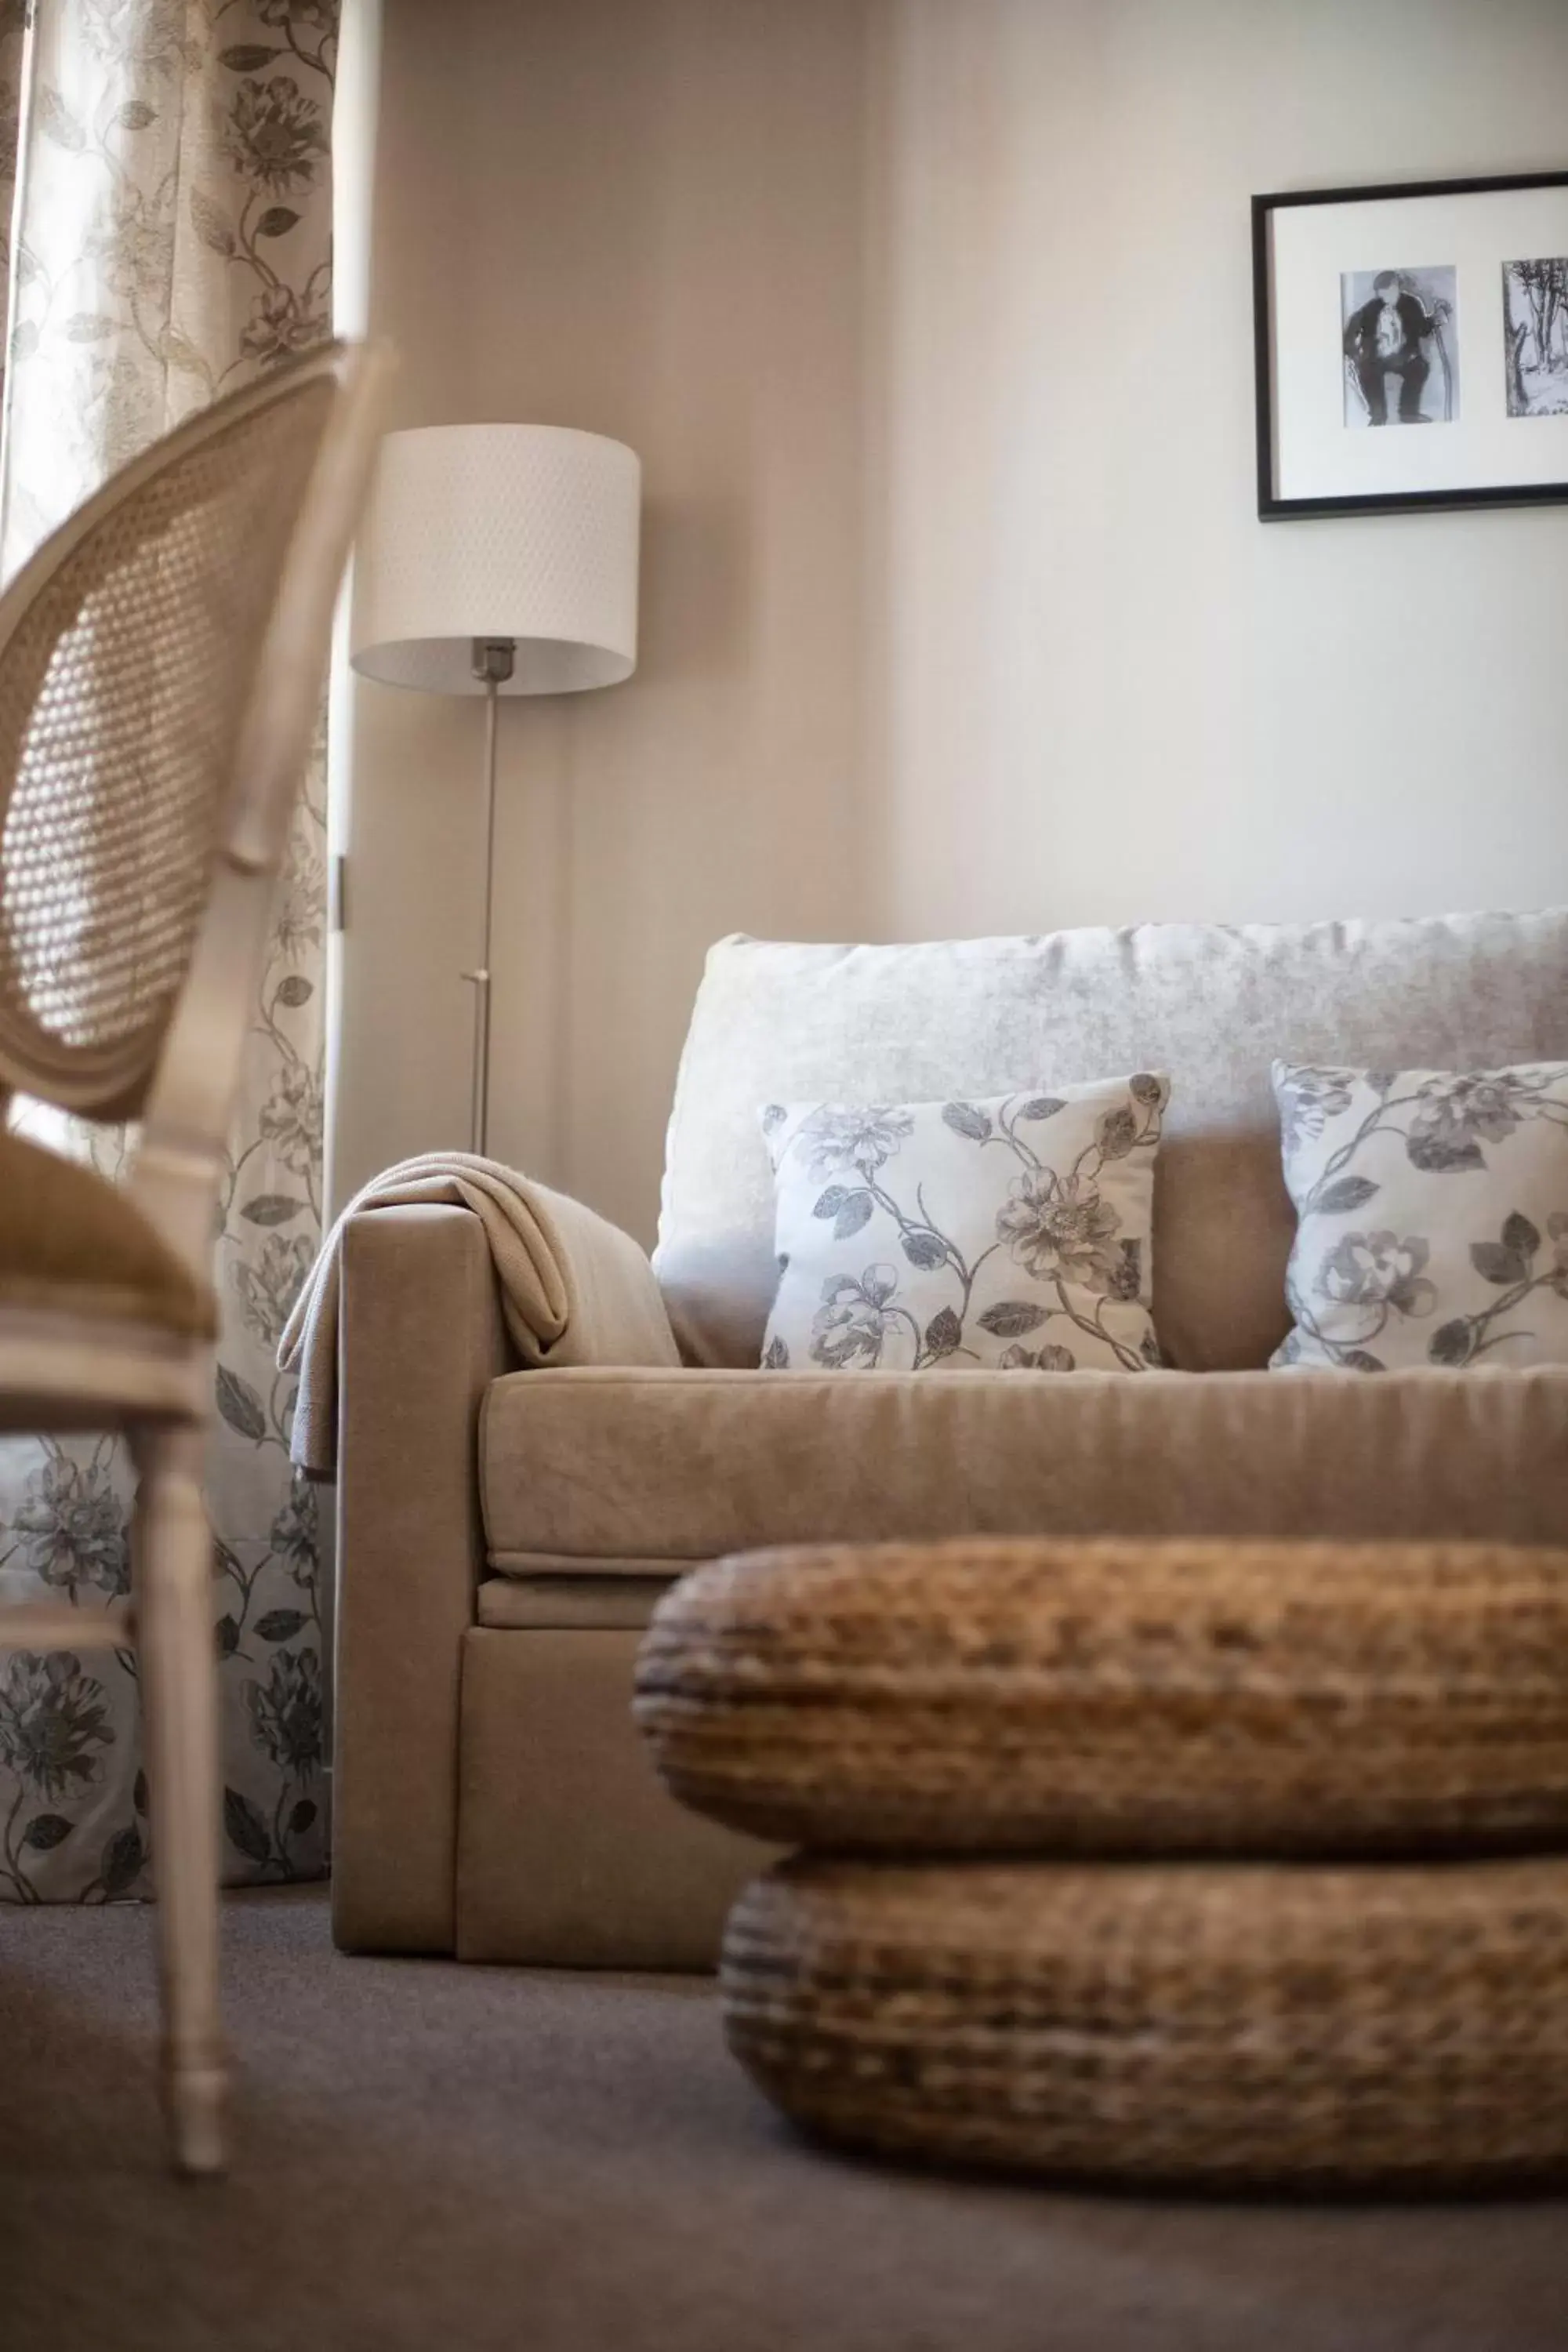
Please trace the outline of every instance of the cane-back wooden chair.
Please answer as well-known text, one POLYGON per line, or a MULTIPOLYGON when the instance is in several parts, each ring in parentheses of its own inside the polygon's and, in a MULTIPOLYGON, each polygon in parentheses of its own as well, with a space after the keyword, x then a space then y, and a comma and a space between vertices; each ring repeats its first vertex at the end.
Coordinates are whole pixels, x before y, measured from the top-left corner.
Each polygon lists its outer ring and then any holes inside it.
POLYGON ((12 1133, 0 1133, 0 1428, 12 1433, 122 1432, 139 1473, 130 1598, 97 1613, 45 1602, 0 1609, 0 1644, 32 1652, 134 1643, 139 1652, 164 2020, 164 2076, 175 2163, 193 2174, 221 2168, 223 2071, 217 2013, 218 1762, 211 1540, 200 1491, 215 1383, 214 1225, 233 1101, 280 866, 318 716, 333 603, 369 473, 384 362, 376 351, 336 343, 209 407, 126 467, 54 534, 0 596, 0 1097, 19 1090, 91 1120, 142 1122, 122 1184, 12 1133))

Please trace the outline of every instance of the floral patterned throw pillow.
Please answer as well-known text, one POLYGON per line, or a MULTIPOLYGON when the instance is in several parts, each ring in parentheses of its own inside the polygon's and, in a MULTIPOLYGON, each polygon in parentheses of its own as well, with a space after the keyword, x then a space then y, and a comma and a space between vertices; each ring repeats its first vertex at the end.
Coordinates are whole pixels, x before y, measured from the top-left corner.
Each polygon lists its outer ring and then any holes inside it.
POLYGON ((762 1368, 775 1370, 1147 1370, 1160 1362, 1150 1307, 1152 1173, 1169 1084, 1163 1076, 1142 1074, 1091 1085, 1021 1091, 1002 1097, 902 1106, 768 1105, 760 1117, 775 1173, 780 1284, 767 1328, 762 1368))
POLYGON ((1294 1327, 1272 1360, 1272 1369, 1298 1366, 1360 1370, 1568 1361, 1568 1064, 1533 1065, 1483 1072, 1372 1072, 1275 1063, 1272 1075, 1281 1118, 1284 1175, 1300 1219, 1286 1284, 1294 1327))

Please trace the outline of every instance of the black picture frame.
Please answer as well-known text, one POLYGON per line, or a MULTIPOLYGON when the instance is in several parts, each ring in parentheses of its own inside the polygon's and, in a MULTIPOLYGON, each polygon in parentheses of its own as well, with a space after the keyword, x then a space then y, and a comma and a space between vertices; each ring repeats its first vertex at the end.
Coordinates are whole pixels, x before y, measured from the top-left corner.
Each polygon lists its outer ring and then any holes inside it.
POLYGON ((1481 509, 1568 502, 1568 480, 1395 492, 1289 498, 1277 496, 1274 477, 1274 380, 1268 232, 1270 215, 1280 209, 1392 200, 1458 197, 1568 186, 1568 170, 1425 182, 1397 182, 1329 189, 1301 189, 1252 196, 1251 207, 1256 402, 1258 514, 1265 521, 1384 512, 1481 509))

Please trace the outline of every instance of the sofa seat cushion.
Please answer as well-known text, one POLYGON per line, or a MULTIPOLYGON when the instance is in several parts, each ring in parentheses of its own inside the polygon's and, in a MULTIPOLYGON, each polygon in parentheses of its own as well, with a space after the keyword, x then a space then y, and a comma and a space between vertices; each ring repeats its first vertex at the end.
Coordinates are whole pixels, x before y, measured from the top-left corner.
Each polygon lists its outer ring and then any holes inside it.
POLYGON ((1292 1374, 924 1372, 847 1381, 837 1374, 589 1370, 518 1372, 494 1381, 486 1395, 480 1434, 481 1484, 490 1561, 503 1574, 619 1569, 640 1575, 771 1544, 994 1534, 1478 1537, 1529 1543, 1559 1542, 1568 1523, 1568 1368, 1521 1370, 1292 1374))

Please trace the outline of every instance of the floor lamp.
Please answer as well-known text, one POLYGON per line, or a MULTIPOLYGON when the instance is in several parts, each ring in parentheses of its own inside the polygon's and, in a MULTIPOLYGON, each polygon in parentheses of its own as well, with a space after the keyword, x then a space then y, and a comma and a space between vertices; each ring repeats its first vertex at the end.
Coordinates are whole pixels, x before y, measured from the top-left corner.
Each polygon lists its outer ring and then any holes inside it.
POLYGON ((477 967, 462 975, 475 986, 470 1148, 482 1156, 488 1146, 497 719, 500 696, 572 693, 621 682, 636 667, 640 467, 635 453, 618 441, 568 428, 524 425, 465 425, 399 431, 386 436, 356 560, 350 660, 357 672, 388 685, 484 698, 484 906, 481 950, 477 967))

